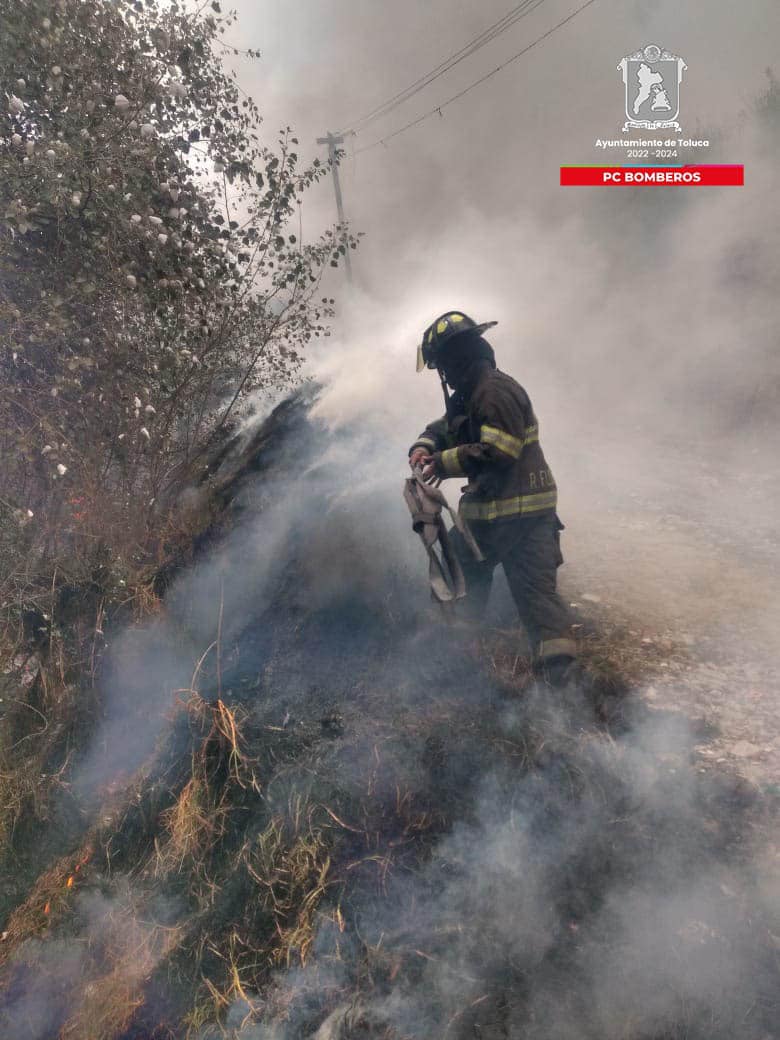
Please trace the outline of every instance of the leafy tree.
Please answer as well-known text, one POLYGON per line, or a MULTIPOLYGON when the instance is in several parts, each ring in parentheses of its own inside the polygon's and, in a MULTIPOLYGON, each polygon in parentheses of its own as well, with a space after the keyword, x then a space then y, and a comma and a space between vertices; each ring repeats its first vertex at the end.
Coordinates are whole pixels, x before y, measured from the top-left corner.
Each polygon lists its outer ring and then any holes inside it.
POLYGON ((108 0, 0 0, 0 449, 0 498, 21 517, 48 518, 48 550, 55 551, 64 542, 147 538, 160 501, 192 474, 205 447, 234 421, 251 390, 292 380, 308 340, 326 334, 335 300, 322 296, 321 278, 357 241, 341 226, 308 245, 296 239, 298 208, 305 190, 328 170, 323 163, 302 164, 289 127, 269 147, 260 140, 260 114, 223 65, 224 33, 236 17, 221 15, 218 2, 194 12, 176 0, 163 4, 108 0))

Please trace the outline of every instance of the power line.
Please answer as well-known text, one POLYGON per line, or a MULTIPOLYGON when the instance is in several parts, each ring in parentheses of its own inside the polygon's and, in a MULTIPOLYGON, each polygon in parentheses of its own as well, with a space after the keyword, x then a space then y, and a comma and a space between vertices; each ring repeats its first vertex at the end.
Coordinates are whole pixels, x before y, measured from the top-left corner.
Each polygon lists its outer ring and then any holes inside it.
POLYGON ((546 0, 524 0, 457 51, 452 54, 429 72, 419 78, 410 85, 347 126, 338 133, 346 135, 359 133, 371 122, 386 115, 475 52, 500 35, 542 4, 546 0))
POLYGON ((340 132, 347 134, 355 134, 362 131, 369 123, 385 115, 433 82, 463 60, 491 41, 541 4, 545 0, 523 0, 523 2, 508 12, 497 22, 487 28, 458 51, 451 55, 428 73, 421 77, 412 84, 352 123, 349 129, 340 132))
POLYGON ((458 100, 517 60, 537 45, 542 42, 592 4, 597 0, 587 0, 569 15, 507 60, 437 106, 388 135, 370 144, 355 150, 356 155, 384 144, 408 130, 418 125, 435 114, 441 115, 443 109, 458 100))

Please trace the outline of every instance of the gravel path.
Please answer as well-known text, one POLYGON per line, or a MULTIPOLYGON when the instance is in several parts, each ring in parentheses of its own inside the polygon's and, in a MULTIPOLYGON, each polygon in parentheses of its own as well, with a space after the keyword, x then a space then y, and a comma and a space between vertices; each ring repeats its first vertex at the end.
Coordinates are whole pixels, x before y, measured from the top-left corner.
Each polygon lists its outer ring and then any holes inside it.
POLYGON ((596 620, 629 671, 637 680, 642 698, 655 707, 687 713, 707 735, 697 747, 703 765, 727 763, 760 788, 780 791, 780 540, 771 523, 773 502, 780 499, 768 482, 752 484, 751 514, 763 520, 746 525, 744 515, 712 517, 705 506, 713 500, 713 474, 704 467, 687 494, 688 514, 664 510, 663 495, 653 501, 630 495, 617 509, 592 508, 567 517, 566 565, 561 576, 562 589, 585 617, 596 620))

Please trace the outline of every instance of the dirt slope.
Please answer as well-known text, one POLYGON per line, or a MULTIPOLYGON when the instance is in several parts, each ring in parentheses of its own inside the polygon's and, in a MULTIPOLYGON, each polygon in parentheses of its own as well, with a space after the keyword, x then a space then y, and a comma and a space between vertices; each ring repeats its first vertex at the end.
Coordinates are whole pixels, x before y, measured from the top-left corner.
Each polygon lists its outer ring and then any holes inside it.
MULTIPOLYGON (((60 776, 5 856, 8 910, 0 946, 0 1027, 16 1040, 300 1040, 500 1040, 770 1040, 777 1031, 778 858, 772 840, 771 762, 745 695, 748 658, 731 653, 761 612, 732 609, 750 567, 669 512, 656 519, 643 503, 569 518, 565 588, 579 605, 586 655, 594 666, 606 661, 634 685, 612 725, 602 723, 579 686, 556 692, 531 682, 516 629, 469 633, 443 624, 426 600, 419 547, 410 542, 395 488, 385 501, 358 483, 344 490, 342 448, 352 458, 354 442, 328 438, 298 397, 214 461, 199 490, 214 518, 191 555, 164 574, 160 612, 143 624, 112 633, 91 740, 72 751, 60 776)), ((48 661, 24 696, 39 697, 48 661)))

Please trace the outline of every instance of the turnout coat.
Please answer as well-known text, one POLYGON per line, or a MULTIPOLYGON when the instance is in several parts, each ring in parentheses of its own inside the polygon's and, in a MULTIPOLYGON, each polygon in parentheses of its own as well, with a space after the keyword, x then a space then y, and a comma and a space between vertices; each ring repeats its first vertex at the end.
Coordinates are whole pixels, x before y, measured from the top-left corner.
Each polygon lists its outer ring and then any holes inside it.
POLYGON ((477 363, 473 385, 465 392, 456 393, 451 399, 450 415, 430 423, 410 448, 425 447, 432 455, 440 476, 468 478, 468 484, 461 499, 460 514, 465 520, 490 522, 502 519, 548 516, 554 515, 557 507, 557 489, 554 478, 546 462, 539 439, 539 426, 528 394, 514 379, 486 362, 477 363))

